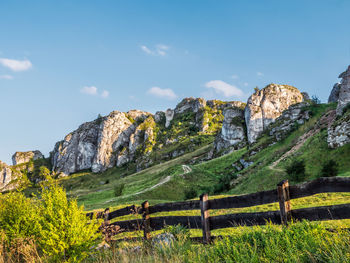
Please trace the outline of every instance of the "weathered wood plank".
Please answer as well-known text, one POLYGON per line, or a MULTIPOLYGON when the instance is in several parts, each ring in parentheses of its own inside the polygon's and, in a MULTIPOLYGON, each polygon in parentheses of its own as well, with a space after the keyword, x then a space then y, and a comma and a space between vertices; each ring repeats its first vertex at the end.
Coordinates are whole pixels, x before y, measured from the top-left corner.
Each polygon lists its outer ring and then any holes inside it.
POLYGON ((278 197, 276 191, 277 190, 269 190, 251 194, 228 197, 219 199, 215 199, 209 200, 209 203, 210 209, 218 209, 239 208, 247 207, 271 203, 278 202, 278 197))
POLYGON ((208 199, 208 194, 202 194, 200 197, 201 218, 202 229, 203 237, 203 242, 208 244, 209 243, 211 242, 210 223, 209 220, 209 208, 210 210, 208 199))
POLYGON ((198 200, 193 200, 189 201, 181 202, 169 203, 165 203, 154 205, 149 207, 150 214, 161 212, 175 211, 188 210, 196 210, 200 209, 200 201, 198 200))
POLYGON ((280 216, 279 211, 270 211, 268 212, 246 213, 236 214, 232 214, 216 216, 209 218, 210 224, 212 230, 217 229, 232 227, 242 226, 243 225, 247 226, 260 225, 265 225, 268 221, 277 224, 281 224, 281 220, 280 216))
POLYGON ((201 217, 199 216, 167 216, 163 217, 152 217, 151 224, 152 231, 153 230, 159 230, 163 228, 168 225, 177 225, 179 224, 185 227, 187 227, 191 229, 201 229, 201 217))
POLYGON ((110 226, 119 226, 120 228, 120 232, 131 232, 135 231, 142 230, 142 219, 137 219, 133 220, 119 221, 111 223, 110 226))
POLYGON ((311 221, 335 220, 344 219, 350 219, 350 204, 342 204, 344 205, 325 206, 308 208, 292 210, 292 212, 291 210, 292 218, 296 220, 300 220, 305 219, 311 221))
POLYGON ((350 192, 350 177, 328 177, 324 178, 319 178, 310 182, 304 183, 303 184, 295 185, 289 187, 290 197, 292 199, 304 197, 320 193, 337 192, 350 192))
POLYGON ((277 190, 279 201, 280 212, 281 220, 282 224, 287 225, 289 221, 290 223, 291 217, 291 208, 289 190, 289 185, 288 180, 284 180, 277 185, 277 190))
POLYGON ((136 209, 137 209, 135 205, 133 205, 121 209, 110 212, 109 215, 108 220, 115 219, 113 218, 119 217, 136 213, 136 209))

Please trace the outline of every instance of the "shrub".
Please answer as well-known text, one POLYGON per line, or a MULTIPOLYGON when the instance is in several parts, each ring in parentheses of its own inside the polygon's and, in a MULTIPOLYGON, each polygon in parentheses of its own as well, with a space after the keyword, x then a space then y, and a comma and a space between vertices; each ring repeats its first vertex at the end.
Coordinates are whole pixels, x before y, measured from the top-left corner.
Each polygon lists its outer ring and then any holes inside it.
POLYGON ((165 233, 169 233, 173 235, 177 240, 183 239, 186 240, 190 238, 190 231, 189 229, 185 227, 180 224, 177 225, 167 226, 163 229, 164 234, 165 233))
MULTIPOLYGON (((42 190, 41 199, 30 199, 25 197, 23 193, 19 192, 11 192, 4 195, 0 195, 0 224, 2 244, 0 246, 11 257, 16 255, 20 258, 28 256, 27 252, 31 255, 36 252, 36 248, 52 261, 59 262, 75 262, 84 259, 88 254, 92 245, 100 235, 98 232, 99 224, 98 220, 89 222, 82 207, 78 207, 76 200, 67 200, 66 193, 63 188, 54 183, 52 179, 47 180, 49 181, 42 184, 42 190), (24 252, 23 249, 29 250, 24 252)), ((28 262, 24 258, 21 262, 28 262)), ((29 262, 36 262, 36 260, 30 260, 29 262)), ((20 261, 18 258, 15 262, 20 261)))
POLYGON ((40 226, 38 223, 38 205, 36 204, 28 198, 25 197, 23 193, 17 192, 11 192, 7 194, 0 195, 0 229, 5 233, 7 241, 10 243, 17 238, 22 238, 34 236, 40 231, 40 226))
POLYGON ((337 176, 338 172, 338 166, 337 162, 333 160, 330 160, 323 164, 323 166, 321 172, 321 176, 324 177, 332 177, 337 176))
POLYGON ((114 194, 116 197, 121 196, 125 186, 125 184, 121 183, 123 184, 119 184, 114 187, 114 194))
POLYGON ((305 164, 304 160, 293 160, 291 164, 286 167, 286 172, 291 179, 296 181, 300 181, 304 179, 306 175, 305 170, 305 164))
POLYGON ((192 187, 188 189, 185 191, 185 197, 186 201, 188 199, 192 199, 197 197, 197 191, 192 187))
POLYGON ((49 255, 55 261, 63 261, 73 262, 81 260, 87 256, 91 247, 99 236, 98 230, 99 226, 98 222, 89 222, 82 207, 78 207, 76 200, 67 200, 66 194, 63 188, 54 183, 49 186, 43 187, 42 194, 42 203, 40 211, 40 222, 41 229, 38 235, 39 244, 45 254, 49 255))

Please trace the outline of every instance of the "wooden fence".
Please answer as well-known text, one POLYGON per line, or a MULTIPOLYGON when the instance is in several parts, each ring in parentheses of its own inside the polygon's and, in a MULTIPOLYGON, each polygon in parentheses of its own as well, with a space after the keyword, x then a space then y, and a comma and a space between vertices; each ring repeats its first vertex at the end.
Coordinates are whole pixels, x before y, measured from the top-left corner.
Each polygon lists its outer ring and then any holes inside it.
POLYGON ((212 239, 210 231, 212 230, 238 226, 241 225, 249 226, 258 225, 263 225, 269 222, 277 224, 287 224, 292 220, 300 220, 304 219, 312 221, 350 219, 350 204, 315 207, 291 210, 290 200, 321 193, 338 192, 350 192, 350 177, 333 177, 329 178, 320 178, 310 182, 302 184, 289 186, 287 179, 277 185, 277 190, 264 191, 251 194, 242 195, 209 200, 207 194, 200 195, 200 200, 195 200, 180 202, 158 204, 150 206, 148 201, 143 202, 141 207, 131 206, 111 212, 107 209, 103 212, 99 212, 96 214, 90 213, 86 214, 91 218, 94 216, 98 218, 105 218, 101 228, 107 240, 119 233, 143 230, 145 239, 150 239, 152 230, 153 231, 162 229, 165 225, 175 225, 179 224, 192 229, 202 229, 204 243, 209 243, 212 239), (239 213, 214 216, 209 215, 210 210, 220 209, 241 208, 266 204, 279 202, 280 211, 276 211, 245 213, 239 213), (183 210, 201 210, 201 216, 170 216, 152 217, 149 215, 160 212, 181 211, 183 210), (109 223, 111 219, 131 214, 142 214, 142 219, 119 221, 109 223))

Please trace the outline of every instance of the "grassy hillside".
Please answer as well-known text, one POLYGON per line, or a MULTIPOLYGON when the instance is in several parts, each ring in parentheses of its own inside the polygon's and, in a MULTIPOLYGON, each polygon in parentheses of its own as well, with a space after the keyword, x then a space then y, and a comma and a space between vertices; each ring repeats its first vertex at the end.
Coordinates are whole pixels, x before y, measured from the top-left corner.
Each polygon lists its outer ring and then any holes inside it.
POLYGON ((292 184, 299 182, 285 172, 285 168, 295 159, 305 161, 306 174, 302 181, 312 180, 320 176, 322 165, 330 159, 336 160, 339 165, 339 176, 350 176, 350 144, 336 149, 329 149, 326 142, 327 132, 326 128, 320 124, 320 118, 328 111, 334 109, 335 105, 329 104, 308 106, 306 110, 310 110, 312 118, 303 125, 296 125, 294 130, 283 140, 276 142, 266 133, 253 145, 209 161, 203 161, 211 149, 210 139, 205 141, 206 145, 179 157, 162 163, 136 173, 128 166, 112 168, 101 174, 94 174, 88 171, 77 173, 65 178, 60 179, 61 183, 66 189, 70 197, 76 198, 80 204, 84 204, 87 210, 120 205, 127 203, 140 203, 145 200, 155 203, 189 199, 197 197, 203 192, 207 192, 211 195, 224 194, 237 194, 250 193, 275 188, 276 184, 283 179, 289 179, 292 184), (247 162, 252 162, 251 166, 239 171, 234 167, 242 159, 247 162), (280 157, 289 152, 298 143, 300 147, 285 158, 280 157), (309 132, 314 132, 301 143, 300 138, 309 132), (183 165, 188 167, 193 171, 185 173, 183 165), (256 153, 258 148, 263 148, 256 153), (278 164, 273 163, 279 160, 278 164))

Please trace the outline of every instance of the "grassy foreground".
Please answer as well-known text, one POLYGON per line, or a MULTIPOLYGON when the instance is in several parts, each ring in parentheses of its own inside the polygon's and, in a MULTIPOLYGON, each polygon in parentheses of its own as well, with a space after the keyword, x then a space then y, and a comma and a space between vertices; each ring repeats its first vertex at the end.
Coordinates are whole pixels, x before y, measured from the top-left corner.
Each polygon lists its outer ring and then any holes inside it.
POLYGON ((176 239, 169 244, 165 243, 154 243, 140 242, 136 248, 134 243, 132 246, 120 245, 110 250, 100 252, 90 256, 87 262, 204 262, 285 262, 350 262, 350 232, 339 229, 333 232, 328 231, 324 226, 318 224, 314 224, 304 221, 305 222, 293 223, 287 227, 283 227, 270 224, 263 227, 240 227, 228 237, 215 240, 213 244, 207 245, 197 244, 190 241, 186 230, 178 231, 175 235, 176 239))

